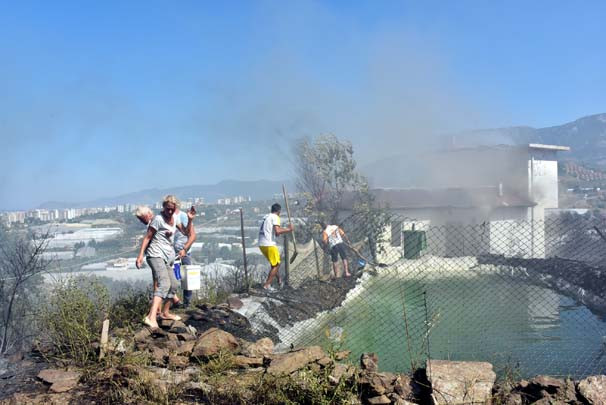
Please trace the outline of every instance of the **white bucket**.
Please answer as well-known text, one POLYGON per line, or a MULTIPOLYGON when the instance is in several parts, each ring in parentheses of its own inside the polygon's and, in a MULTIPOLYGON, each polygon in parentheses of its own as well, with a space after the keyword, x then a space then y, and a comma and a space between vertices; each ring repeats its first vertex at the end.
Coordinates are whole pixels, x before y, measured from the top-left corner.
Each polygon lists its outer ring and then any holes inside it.
POLYGON ((199 290, 201 286, 200 279, 201 270, 201 266, 197 265, 181 265, 181 285, 183 290, 199 290))

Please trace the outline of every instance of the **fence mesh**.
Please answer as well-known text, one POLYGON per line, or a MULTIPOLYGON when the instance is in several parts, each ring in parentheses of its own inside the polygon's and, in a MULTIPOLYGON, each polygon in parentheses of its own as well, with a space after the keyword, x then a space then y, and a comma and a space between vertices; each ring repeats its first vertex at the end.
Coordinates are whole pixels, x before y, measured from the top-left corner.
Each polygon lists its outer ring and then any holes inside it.
MULTIPOLYGON (((323 282, 346 290, 337 308, 323 310, 306 320, 294 319, 278 321, 279 338, 284 345, 306 345, 317 344, 352 350, 354 356, 373 350, 379 355, 381 369, 402 372, 422 366, 427 358, 491 362, 499 373, 511 368, 524 376, 541 374, 579 377, 606 372, 605 274, 606 240, 603 234, 604 222, 591 216, 567 215, 544 221, 494 221, 477 224, 437 224, 393 215, 384 218, 379 230, 370 227, 365 216, 352 216, 339 224, 347 236, 347 259, 354 278, 331 280, 332 263, 328 250, 323 247, 316 233, 315 240, 300 244, 298 259, 288 268, 291 290, 280 292, 282 298, 292 294, 301 303, 331 298, 317 296, 323 282), (319 287, 303 289, 309 283, 319 287)), ((289 300, 277 298, 278 306, 289 300)))

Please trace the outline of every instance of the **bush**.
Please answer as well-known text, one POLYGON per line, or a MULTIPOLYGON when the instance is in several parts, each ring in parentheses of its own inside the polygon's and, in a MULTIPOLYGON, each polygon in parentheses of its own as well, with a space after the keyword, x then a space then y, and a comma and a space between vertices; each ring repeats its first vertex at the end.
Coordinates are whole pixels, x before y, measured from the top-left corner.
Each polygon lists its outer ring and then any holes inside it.
POLYGON ((103 321, 108 316, 109 306, 109 295, 107 289, 95 278, 88 277, 79 279, 69 279, 63 282, 59 282, 54 286, 46 306, 42 311, 43 335, 51 346, 53 355, 60 359, 71 361, 80 366, 85 366, 97 360, 95 344, 99 340, 103 321))
POLYGON ((134 328, 136 324, 141 324, 141 320, 149 310, 150 304, 150 291, 140 291, 132 289, 124 289, 120 294, 120 295, 112 304, 110 310, 110 328, 134 328))

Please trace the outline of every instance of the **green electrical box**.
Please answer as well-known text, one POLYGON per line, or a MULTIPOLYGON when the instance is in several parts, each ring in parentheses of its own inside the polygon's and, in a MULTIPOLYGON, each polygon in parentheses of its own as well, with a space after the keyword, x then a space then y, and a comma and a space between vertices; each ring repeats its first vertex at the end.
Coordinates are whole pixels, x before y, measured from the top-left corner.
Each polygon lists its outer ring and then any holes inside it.
POLYGON ((403 231, 403 240, 404 257, 407 259, 419 259, 422 250, 426 249, 427 246, 426 235, 425 231, 408 230, 410 231, 403 231))

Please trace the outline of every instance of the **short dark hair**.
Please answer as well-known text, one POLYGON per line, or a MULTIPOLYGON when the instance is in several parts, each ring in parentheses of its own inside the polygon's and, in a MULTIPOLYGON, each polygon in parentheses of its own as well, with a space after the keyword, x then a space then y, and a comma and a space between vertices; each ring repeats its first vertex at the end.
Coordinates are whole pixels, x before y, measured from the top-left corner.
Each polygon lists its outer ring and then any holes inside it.
POLYGON ((281 205, 277 203, 274 203, 271 207, 271 213, 275 213, 281 211, 281 205))
POLYGON ((324 230, 327 226, 325 222, 321 221, 319 223, 322 229, 324 230))

